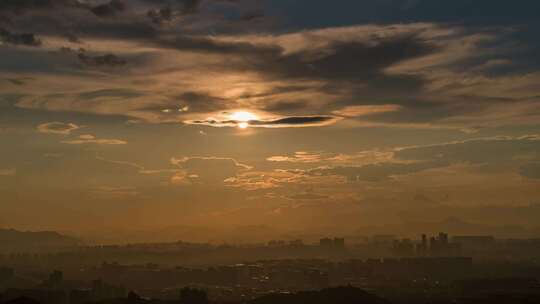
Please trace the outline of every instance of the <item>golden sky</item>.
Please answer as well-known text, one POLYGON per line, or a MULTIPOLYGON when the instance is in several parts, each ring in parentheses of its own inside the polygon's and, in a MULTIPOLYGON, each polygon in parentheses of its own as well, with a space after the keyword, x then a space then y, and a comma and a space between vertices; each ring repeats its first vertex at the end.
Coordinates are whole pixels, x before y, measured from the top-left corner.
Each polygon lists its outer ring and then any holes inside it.
POLYGON ((358 1, 210 0, 48 0, 40 2, 23 0, 0 2, 0 226, 27 229, 52 229, 85 233, 162 229, 169 227, 265 227, 277 233, 330 231, 349 234, 368 226, 381 226, 412 221, 440 221, 451 216, 486 225, 517 225, 527 229, 540 229, 534 219, 540 216, 540 66, 536 1, 524 1, 519 7, 505 1, 454 1, 443 4, 425 0, 358 1))

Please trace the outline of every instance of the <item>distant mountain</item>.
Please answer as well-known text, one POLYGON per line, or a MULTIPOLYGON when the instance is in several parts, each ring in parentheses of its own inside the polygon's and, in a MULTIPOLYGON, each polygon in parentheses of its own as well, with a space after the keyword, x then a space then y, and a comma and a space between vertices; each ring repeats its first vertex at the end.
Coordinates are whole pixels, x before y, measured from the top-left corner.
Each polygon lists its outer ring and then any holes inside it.
POLYGON ((75 247, 81 244, 81 241, 74 237, 66 236, 56 232, 50 231, 35 232, 19 231, 12 229, 0 229, 0 253, 27 252, 45 252, 56 251, 75 247))
POLYGON ((180 240, 188 242, 199 243, 214 243, 214 244, 226 242, 240 244, 266 242, 269 240, 277 238, 283 234, 280 230, 264 225, 218 227, 176 225, 158 229, 140 230, 129 230, 115 229, 101 230, 83 233, 84 239, 96 244, 117 244, 136 243, 159 242, 175 242, 180 240))

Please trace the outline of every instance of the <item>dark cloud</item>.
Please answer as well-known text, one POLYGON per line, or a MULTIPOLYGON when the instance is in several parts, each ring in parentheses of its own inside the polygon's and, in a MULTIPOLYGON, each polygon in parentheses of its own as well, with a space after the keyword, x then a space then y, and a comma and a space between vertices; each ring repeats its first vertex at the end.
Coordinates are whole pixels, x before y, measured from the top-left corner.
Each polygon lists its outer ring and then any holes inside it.
POLYGON ((333 116, 292 116, 290 117, 283 117, 274 119, 262 120, 239 121, 237 120, 216 120, 212 119, 202 120, 195 120, 185 121, 186 124, 203 125, 217 127, 236 127, 242 124, 246 124, 247 127, 277 128, 298 127, 306 127, 327 125, 335 122, 340 119, 333 116))
POLYGON ((146 2, 151 4, 169 7, 182 10, 182 12, 187 13, 193 12, 197 10, 201 4, 201 0, 143 0, 146 2))
MULTIPOLYGON (((159 46, 181 50, 230 56, 234 64, 227 60, 222 69, 242 72, 251 71, 268 80, 295 83, 303 81, 318 81, 322 84, 310 89, 333 96, 341 96, 339 104, 344 105, 363 103, 367 102, 372 104, 387 103, 389 99, 396 99, 395 103, 414 106, 423 104, 436 105, 414 98, 428 82, 421 75, 403 74, 389 74, 384 70, 398 63, 436 53, 440 48, 424 40, 413 33, 405 35, 393 35, 383 38, 372 38, 362 41, 331 41, 325 46, 286 53, 283 48, 275 44, 255 44, 244 42, 219 41, 215 39, 205 37, 181 36, 173 40, 161 41, 159 46), (359 101, 358 96, 364 97, 359 101)), ((282 107, 293 106, 301 106, 302 100, 291 102, 280 102, 282 107)), ((292 86, 286 91, 274 93, 300 92, 306 89, 292 86)))
POLYGON ((195 12, 198 8, 201 2, 201 0, 175 0, 183 5, 182 10, 182 11, 184 14, 191 13, 195 12))
POLYGON ((188 106, 190 112, 211 112, 216 111, 223 110, 228 108, 227 100, 202 92, 196 92, 190 91, 182 94, 173 98, 173 101, 183 106, 188 106))
POLYGON ((173 13, 172 9, 167 7, 167 8, 158 9, 150 10, 147 12, 147 16, 151 19, 152 23, 159 24, 172 21, 174 16, 173 13))
POLYGON ((315 28, 334 26, 342 26, 356 24, 384 23, 388 24, 418 22, 428 22, 482 24, 502 24, 515 23, 519 24, 525 21, 537 20, 537 13, 540 9, 540 4, 535 0, 522 0, 518 4, 503 0, 478 0, 474 1, 462 0, 439 2, 428 0, 398 0, 376 1, 341 1, 336 5, 329 8, 328 1, 324 0, 309 0, 309 9, 306 9, 306 1, 273 0, 263 0, 277 12, 287 11, 287 26, 298 29, 315 28))
POLYGON ((250 121, 249 124, 255 126, 283 126, 281 125, 290 126, 296 126, 317 124, 321 124, 330 122, 336 120, 336 117, 330 116, 296 116, 292 117, 288 117, 265 121, 250 121))
POLYGON ((413 34, 363 41, 331 42, 328 46, 315 49, 309 49, 289 54, 285 54, 283 49, 276 45, 257 45, 246 42, 225 42, 206 37, 180 36, 172 41, 160 41, 162 46, 185 51, 193 51, 244 56, 244 62, 231 68, 244 69, 248 68, 274 78, 285 79, 289 78, 312 79, 319 79, 331 81, 370 81, 393 80, 383 70, 401 61, 408 60, 434 53, 438 48, 424 41, 413 34))
MULTIPOLYGON (((64 14, 40 13, 30 18, 16 17, 17 29, 27 30, 28 25, 43 28, 38 31, 28 30, 41 36, 49 35, 69 37, 71 42, 83 42, 88 38, 105 38, 120 42, 139 43, 149 57, 154 56, 154 48, 224 57, 211 63, 203 63, 203 68, 218 73, 253 73, 258 81, 289 88, 276 88, 258 92, 246 93, 245 100, 240 101, 236 97, 226 100, 205 96, 185 96, 193 112, 218 111, 244 101, 258 109, 282 114, 286 117, 306 113, 326 114, 350 105, 375 105, 391 103, 403 106, 399 112, 377 114, 369 117, 355 118, 363 122, 400 123, 434 123, 448 118, 488 109, 494 103, 483 96, 454 96, 442 100, 445 93, 436 97, 426 96, 426 90, 434 81, 432 76, 418 71, 388 72, 398 64, 434 54, 444 55, 446 39, 459 39, 458 28, 445 28, 434 25, 397 25, 385 27, 373 26, 373 33, 352 35, 347 28, 300 32, 294 34, 301 41, 310 39, 315 47, 300 46, 296 48, 286 35, 261 35, 252 41, 241 35, 223 37, 219 35, 221 20, 254 20, 275 13, 267 5, 247 6, 244 1, 233 1, 234 5, 208 1, 178 0, 141 0, 134 2, 114 0, 91 8, 88 4, 78 4, 84 10, 66 10, 64 14), (235 14, 222 14, 220 6, 235 10, 235 14), (450 38, 432 32, 453 31, 450 38), (161 28, 154 23, 177 21, 161 28), (122 18, 95 18, 113 16, 123 11, 122 18), (184 18, 175 18, 196 13, 201 13, 184 18), (132 5, 127 9, 123 3, 132 5)), ((117 49, 110 49, 111 54, 97 56, 86 54, 79 55, 78 60, 86 66, 103 67, 135 66, 135 60, 117 49)), ((59 1, 47 0, 43 7, 55 7, 61 5, 73 5, 72 1, 59 1)), ((21 7, 31 7, 34 1, 21 1, 21 7)), ((186 67, 179 64, 167 71, 178 71, 186 67)), ((400 7, 413 7, 396 1, 389 1, 400 7)), ((9 0, 5 7, 13 7, 17 3, 9 0)), ((16 40, 12 36, 9 40, 30 42, 29 38, 16 40)), ((161 99, 156 105, 157 110, 162 104, 161 99)), ((293 119, 285 123, 297 124, 293 119)), ((274 126, 281 122, 269 122, 274 126)), ((359 26, 359 32, 366 30, 359 26)), ((264 121, 254 123, 264 125, 264 121)), ((321 4, 316 0, 314 6, 321 4)))
POLYGON ((308 102, 304 101, 283 101, 274 103, 265 106, 264 110, 272 112, 284 112, 289 113, 293 111, 300 110, 302 110, 308 108, 309 106, 308 102))
POLYGON ((79 4, 76 0, 2 0, 0 3, 0 11, 12 11, 17 13, 21 13, 27 10, 38 9, 47 9, 56 7, 67 6, 74 6, 79 4))
POLYGON ((119 13, 124 11, 126 8, 126 6, 123 1, 119 0, 111 0, 109 3, 103 4, 93 7, 90 9, 92 13, 99 17, 110 17, 115 16, 119 13))
POLYGON ((19 33, 21 34, 12 33, 6 29, 0 28, 0 41, 4 43, 16 45, 35 46, 40 46, 41 42, 34 34, 30 33, 19 33))
POLYGON ((420 57, 434 52, 437 48, 412 35, 407 35, 388 38, 378 41, 372 41, 376 44, 364 42, 334 42, 327 48, 316 50, 309 50, 299 53, 280 56, 274 62, 270 62, 266 68, 283 77, 308 78, 331 80, 357 81, 361 80, 368 81, 377 80, 381 78, 392 78, 383 73, 384 69, 401 61, 420 57))
POLYGON ((123 59, 113 54, 109 54, 97 56, 93 56, 83 53, 79 53, 78 58, 82 63, 88 66, 99 67, 118 67, 123 66, 127 64, 126 60, 123 59))
POLYGON ((153 105, 143 107, 138 110, 150 112, 169 118, 188 113, 206 113, 226 110, 231 106, 231 102, 226 99, 214 96, 204 92, 188 91, 176 96, 171 96, 167 97, 162 101, 153 105))
POLYGON ((101 22, 92 22, 88 21, 83 23, 72 26, 78 33, 80 33, 81 38, 100 38, 124 40, 129 40, 144 43, 149 43, 159 36, 159 32, 147 22, 144 22, 138 19, 110 18, 112 19, 105 19, 101 22))
POLYGON ((283 49, 278 46, 261 46, 246 42, 229 42, 221 41, 207 37, 201 36, 194 36, 180 35, 171 40, 163 40, 156 42, 160 47, 175 49, 182 51, 194 51, 204 53, 213 53, 225 55, 249 55, 250 57, 255 59, 259 57, 279 57, 283 49))
POLYGON ((145 0, 145 2, 152 4, 161 6, 161 8, 154 9, 150 9, 147 13, 148 18, 155 24, 159 24, 172 21, 176 18, 182 16, 196 13, 198 11, 201 1, 199 0, 145 0))
MULTIPOLYGON (((317 81, 321 84, 310 89, 331 96, 341 96, 340 100, 334 106, 366 103, 371 104, 387 103, 390 98, 396 103, 412 107, 409 119, 418 120, 417 111, 426 110, 428 120, 434 118, 429 116, 437 110, 445 117, 446 110, 443 106, 414 98, 428 82, 421 75, 403 74, 389 74, 384 70, 398 63, 436 53, 440 48, 424 40, 414 33, 409 33, 380 38, 376 37, 361 41, 331 41, 325 46, 293 52, 285 52, 281 46, 274 44, 256 44, 245 42, 220 41, 213 38, 197 36, 180 36, 173 40, 160 41, 159 46, 181 50, 229 56, 231 60, 224 61, 222 69, 240 72, 252 71, 267 80, 294 83, 305 81, 317 81), (430 108, 422 107, 429 104, 430 108), (359 101, 358 96, 364 96, 359 101)), ((307 101, 302 100, 278 101, 266 104, 263 109, 271 111, 288 113, 302 108, 307 101)), ((284 90, 278 89, 270 94, 301 92, 309 89, 292 85, 284 90)), ((246 98, 255 97, 271 97, 247 94, 246 98)))
POLYGON ((240 20, 245 21, 251 21, 263 18, 265 17, 265 14, 263 10, 257 10, 253 11, 250 11, 243 14, 242 15, 240 18, 240 20))

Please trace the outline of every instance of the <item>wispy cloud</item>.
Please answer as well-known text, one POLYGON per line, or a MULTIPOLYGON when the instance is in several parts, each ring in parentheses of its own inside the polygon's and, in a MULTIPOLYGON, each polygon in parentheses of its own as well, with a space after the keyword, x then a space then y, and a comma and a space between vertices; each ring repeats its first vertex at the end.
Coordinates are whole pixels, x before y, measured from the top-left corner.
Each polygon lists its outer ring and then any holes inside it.
POLYGON ((62 143, 73 145, 98 144, 96 145, 126 145, 127 141, 122 140, 118 139, 103 139, 97 138, 93 135, 85 134, 86 135, 81 135, 76 139, 62 141, 62 143))
POLYGON ((81 127, 73 123, 53 122, 47 122, 49 123, 44 123, 37 126, 37 128, 38 132, 46 134, 53 134, 68 135, 72 132, 81 128, 81 127))
POLYGON ((150 175, 168 173, 175 173, 179 171, 179 169, 172 168, 164 169, 149 169, 141 165, 134 162, 125 161, 119 160, 111 160, 100 156, 96 156, 96 159, 105 162, 117 165, 132 167, 138 171, 138 173, 143 174, 150 175))
POLYGON ((356 117, 372 115, 381 113, 394 112, 399 111, 403 107, 399 105, 390 104, 385 105, 367 105, 347 106, 339 110, 332 111, 333 114, 346 117, 356 117))
POLYGON ((171 182, 178 184, 184 184, 188 181, 195 181, 200 183, 215 184, 221 184, 229 178, 234 177, 243 172, 246 172, 253 169, 253 167, 239 162, 235 158, 217 157, 203 157, 198 156, 194 157, 186 157, 176 158, 174 157, 169 160, 171 164, 178 167, 181 171, 177 173, 172 177, 171 182))

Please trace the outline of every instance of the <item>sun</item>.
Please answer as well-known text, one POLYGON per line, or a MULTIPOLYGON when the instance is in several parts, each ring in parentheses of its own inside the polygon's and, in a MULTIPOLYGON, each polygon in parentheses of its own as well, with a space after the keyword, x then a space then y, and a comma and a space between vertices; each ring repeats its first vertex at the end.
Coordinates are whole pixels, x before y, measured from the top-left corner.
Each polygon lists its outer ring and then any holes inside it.
POLYGON ((240 122, 239 124, 238 122, 238 127, 241 129, 245 129, 250 125, 246 122, 240 122))
POLYGON ((233 112, 229 117, 231 120, 236 121, 239 128, 242 129, 246 129, 249 125, 249 121, 257 120, 258 118, 255 114, 245 111, 240 111, 236 112, 233 112))

